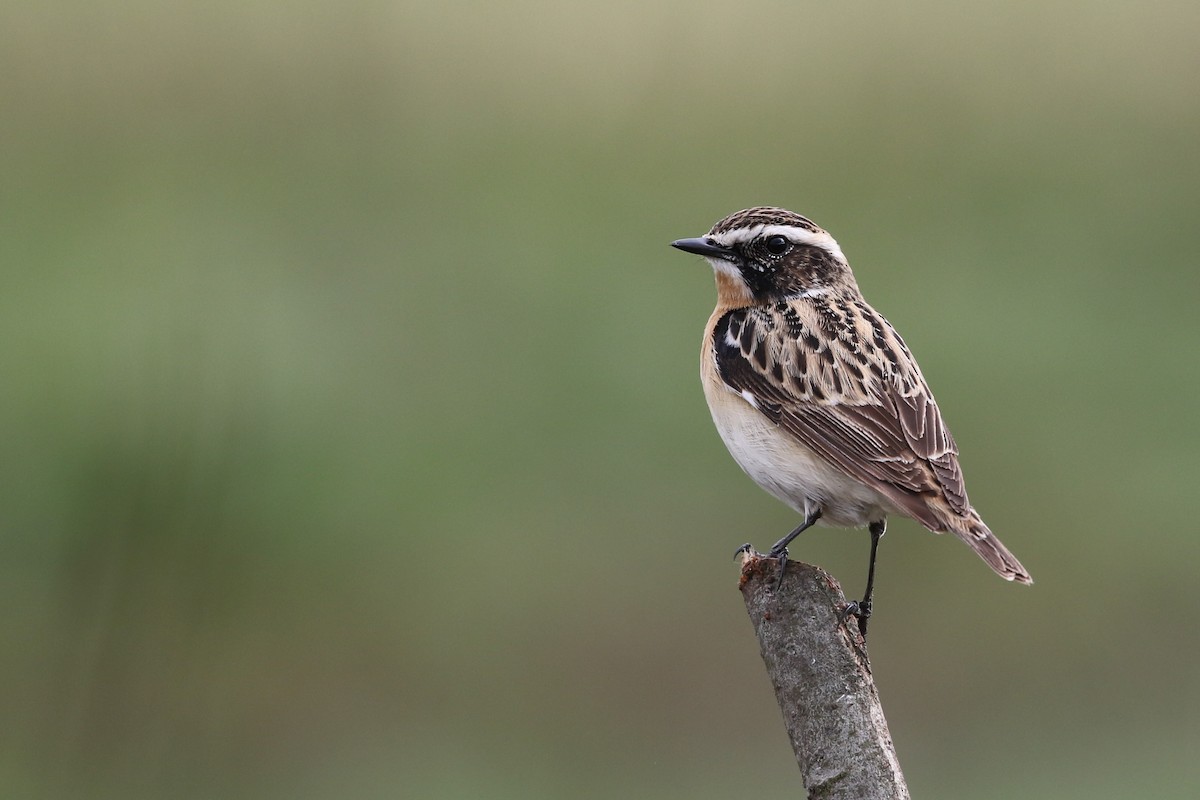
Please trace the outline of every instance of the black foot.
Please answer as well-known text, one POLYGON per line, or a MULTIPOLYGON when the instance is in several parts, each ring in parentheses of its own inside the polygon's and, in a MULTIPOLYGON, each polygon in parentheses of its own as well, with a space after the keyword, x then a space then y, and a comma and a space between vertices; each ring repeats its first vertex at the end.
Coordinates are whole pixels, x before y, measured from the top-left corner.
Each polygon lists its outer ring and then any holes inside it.
POLYGON ((842 612, 842 620, 844 625, 851 617, 856 618, 858 627, 861 635, 865 641, 867 633, 867 625, 872 613, 872 607, 871 600, 864 600, 860 602, 851 602, 846 605, 842 612))
POLYGON ((777 549, 773 548, 768 557, 779 559, 779 570, 774 589, 777 594, 781 590, 788 562, 788 552, 786 547, 777 549))
POLYGON ((776 592, 781 587, 788 561, 787 547, 800 533, 811 527, 820 519, 822 512, 819 508, 807 511, 805 521, 776 543, 766 556, 779 559, 780 563, 778 579, 776 583, 776 592))
MULTIPOLYGON (((782 585, 784 574, 788 559, 787 547, 781 548, 776 547, 762 558, 774 558, 780 561, 779 573, 773 589, 777 592, 782 585)), ((745 543, 734 551, 734 558, 756 552, 750 543, 745 543)))

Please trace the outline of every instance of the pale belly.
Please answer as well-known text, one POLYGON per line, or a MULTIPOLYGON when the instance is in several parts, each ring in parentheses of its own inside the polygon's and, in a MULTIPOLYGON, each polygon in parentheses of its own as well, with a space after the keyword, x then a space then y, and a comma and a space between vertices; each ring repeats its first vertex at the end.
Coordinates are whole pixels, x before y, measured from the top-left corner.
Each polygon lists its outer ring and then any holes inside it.
POLYGON ((775 425, 743 398, 719 384, 705 381, 705 392, 716 428, 730 453, 742 469, 763 489, 802 515, 807 515, 817 507, 822 511, 821 524, 843 527, 860 527, 883 519, 894 510, 882 495, 834 468, 775 425))

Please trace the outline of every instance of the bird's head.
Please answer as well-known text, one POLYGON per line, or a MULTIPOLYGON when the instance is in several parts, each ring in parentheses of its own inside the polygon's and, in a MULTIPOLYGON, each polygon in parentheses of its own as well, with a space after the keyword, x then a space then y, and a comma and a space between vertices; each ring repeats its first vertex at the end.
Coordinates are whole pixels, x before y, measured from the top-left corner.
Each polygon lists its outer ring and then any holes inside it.
POLYGON ((801 296, 815 296, 855 285, 854 279, 844 255, 831 235, 803 216, 777 207, 756 207, 737 212, 717 222, 704 237, 677 240, 671 244, 676 248, 705 257, 713 267, 717 280, 720 303, 733 307, 768 303, 801 296))

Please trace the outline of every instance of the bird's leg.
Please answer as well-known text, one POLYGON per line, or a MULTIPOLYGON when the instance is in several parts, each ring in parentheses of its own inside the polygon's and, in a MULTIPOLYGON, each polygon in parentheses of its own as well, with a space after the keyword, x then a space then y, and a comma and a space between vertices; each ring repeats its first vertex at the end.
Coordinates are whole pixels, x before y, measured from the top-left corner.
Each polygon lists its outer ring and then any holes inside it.
POLYGON ((768 553, 768 557, 779 559, 779 573, 776 585, 776 590, 781 587, 788 559, 787 546, 801 533, 813 525, 820 519, 822 512, 818 506, 807 512, 804 521, 774 545, 768 553))
POLYGON ((877 521, 870 523, 869 530, 871 537, 871 549, 867 583, 863 599, 858 602, 852 602, 848 604, 844 612, 845 617, 853 616, 857 617, 858 627, 865 641, 868 622, 872 612, 872 601, 878 543, 886 531, 886 520, 877 521))
POLYGON ((818 507, 812 510, 807 512, 804 522, 791 531, 789 534, 774 544, 768 554, 768 557, 776 558, 786 554, 786 548, 798 535, 816 523, 822 517, 822 510, 818 507))

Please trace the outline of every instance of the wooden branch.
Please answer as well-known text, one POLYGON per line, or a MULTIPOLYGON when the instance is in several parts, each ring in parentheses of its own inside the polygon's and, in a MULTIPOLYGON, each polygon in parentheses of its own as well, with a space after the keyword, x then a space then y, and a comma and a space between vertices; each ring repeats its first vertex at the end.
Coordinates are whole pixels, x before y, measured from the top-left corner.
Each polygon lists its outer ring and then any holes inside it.
POLYGON ((809 799, 836 800, 908 800, 909 796, 873 680, 864 642, 853 619, 843 623, 846 600, 838 583, 820 568, 790 560, 781 588, 776 591, 779 561, 750 552, 743 559, 740 586, 802 775, 809 799))

